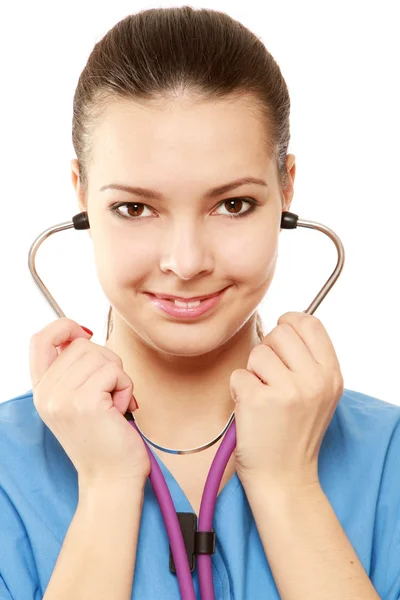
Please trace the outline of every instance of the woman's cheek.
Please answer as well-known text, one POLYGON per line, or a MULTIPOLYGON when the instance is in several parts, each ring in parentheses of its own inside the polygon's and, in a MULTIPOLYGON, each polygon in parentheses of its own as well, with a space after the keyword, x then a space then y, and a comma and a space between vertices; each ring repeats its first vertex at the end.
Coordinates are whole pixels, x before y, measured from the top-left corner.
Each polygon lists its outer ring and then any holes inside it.
POLYGON ((266 232, 262 237, 253 237, 248 239, 240 238, 225 247, 225 262, 227 266, 227 276, 232 278, 238 283, 254 282, 256 284, 271 278, 275 270, 278 253, 278 243, 272 234, 270 237, 266 232))

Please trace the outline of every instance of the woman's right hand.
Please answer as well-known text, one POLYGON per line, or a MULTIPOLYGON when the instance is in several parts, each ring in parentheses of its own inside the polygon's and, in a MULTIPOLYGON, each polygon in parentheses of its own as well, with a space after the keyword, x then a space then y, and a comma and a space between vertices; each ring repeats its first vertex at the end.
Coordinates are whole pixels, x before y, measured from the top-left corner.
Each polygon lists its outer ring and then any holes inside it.
POLYGON ((145 443, 137 431, 124 417, 127 410, 134 411, 137 406, 132 396, 133 382, 124 371, 121 358, 112 351, 90 341, 90 336, 77 322, 62 316, 31 336, 29 352, 30 371, 34 404, 41 418, 61 444, 77 471, 80 484, 128 482, 144 484, 152 468, 145 443))

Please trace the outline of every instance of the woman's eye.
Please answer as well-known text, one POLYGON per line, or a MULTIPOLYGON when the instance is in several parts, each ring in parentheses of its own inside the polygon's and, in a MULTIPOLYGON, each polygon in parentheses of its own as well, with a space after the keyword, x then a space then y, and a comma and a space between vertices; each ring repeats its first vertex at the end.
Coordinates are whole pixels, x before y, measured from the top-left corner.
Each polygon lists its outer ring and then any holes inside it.
POLYGON ((228 203, 228 210, 232 209, 239 204, 239 212, 229 213, 225 216, 236 218, 241 217, 249 214, 253 212, 258 204, 257 202, 251 199, 241 198, 233 198, 231 199, 225 200, 218 206, 223 206, 228 203), (243 203, 249 205, 249 208, 243 212, 241 209, 243 207, 243 203))
MULTIPOLYGON (((259 203, 252 199, 246 198, 232 198, 221 202, 217 208, 217 209, 224 205, 228 205, 228 212, 222 214, 231 218, 238 218, 249 214, 253 212, 259 203), (243 212, 242 209, 244 204, 248 204, 249 208, 243 212), (230 209, 234 212, 229 213, 230 209)), ((112 206, 110 210, 123 219, 134 220, 139 220, 147 217, 148 215, 143 216, 143 208, 148 209, 150 208, 145 204, 136 202, 134 203, 119 203, 112 206), (127 209, 128 214, 122 213, 119 209, 123 207, 127 209)))
POLYGON ((143 218, 141 213, 144 211, 138 209, 138 207, 144 207, 148 208, 146 204, 140 203, 120 203, 110 208, 114 212, 115 212, 117 216, 127 219, 134 220, 138 220, 141 218, 143 218), (122 207, 128 207, 128 214, 122 213, 118 210, 122 207))

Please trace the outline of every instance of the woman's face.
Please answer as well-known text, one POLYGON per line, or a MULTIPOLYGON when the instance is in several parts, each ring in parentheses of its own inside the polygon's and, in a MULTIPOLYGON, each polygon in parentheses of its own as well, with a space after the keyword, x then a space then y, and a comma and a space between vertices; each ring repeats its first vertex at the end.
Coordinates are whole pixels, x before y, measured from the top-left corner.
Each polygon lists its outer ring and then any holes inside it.
MULTIPOLYGON (((84 204, 81 199, 80 210, 88 210, 96 267, 100 283, 110 303, 133 335, 158 350, 175 355, 197 355, 211 351, 229 340, 253 316, 269 287, 275 270, 282 210, 289 210, 293 191, 291 185, 285 196, 280 189, 274 163, 267 156, 262 138, 260 122, 245 100, 202 102, 176 100, 159 104, 141 105, 128 100, 118 100, 107 108, 97 126, 92 141, 92 159, 87 167, 88 189, 84 204), (179 296, 187 298, 214 293, 228 287, 215 309, 194 320, 175 319, 154 306, 145 292, 179 296), (209 195, 210 190, 250 176, 265 183, 245 183, 231 190, 209 195), (155 190, 160 197, 111 188, 116 185, 155 190), (117 203, 125 204, 111 211, 117 203)), ((295 164, 289 171, 294 180, 295 164)), ((77 160, 72 169, 78 173, 77 160)))

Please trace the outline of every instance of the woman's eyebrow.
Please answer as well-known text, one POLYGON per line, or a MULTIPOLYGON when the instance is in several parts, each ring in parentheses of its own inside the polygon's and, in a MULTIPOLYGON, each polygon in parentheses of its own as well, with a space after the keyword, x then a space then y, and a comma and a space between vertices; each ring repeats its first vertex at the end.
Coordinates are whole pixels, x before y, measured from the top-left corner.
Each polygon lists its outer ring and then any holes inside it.
MULTIPOLYGON (((211 189, 206 192, 202 198, 207 199, 212 198, 228 192, 240 186, 251 183, 263 186, 268 188, 268 184, 262 179, 248 176, 250 177, 244 177, 223 185, 211 189)), ((164 195, 155 190, 139 187, 135 187, 118 184, 107 184, 109 185, 102 186, 99 191, 104 191, 108 189, 114 189, 128 192, 132 194, 151 199, 164 200, 166 199, 164 195)))

